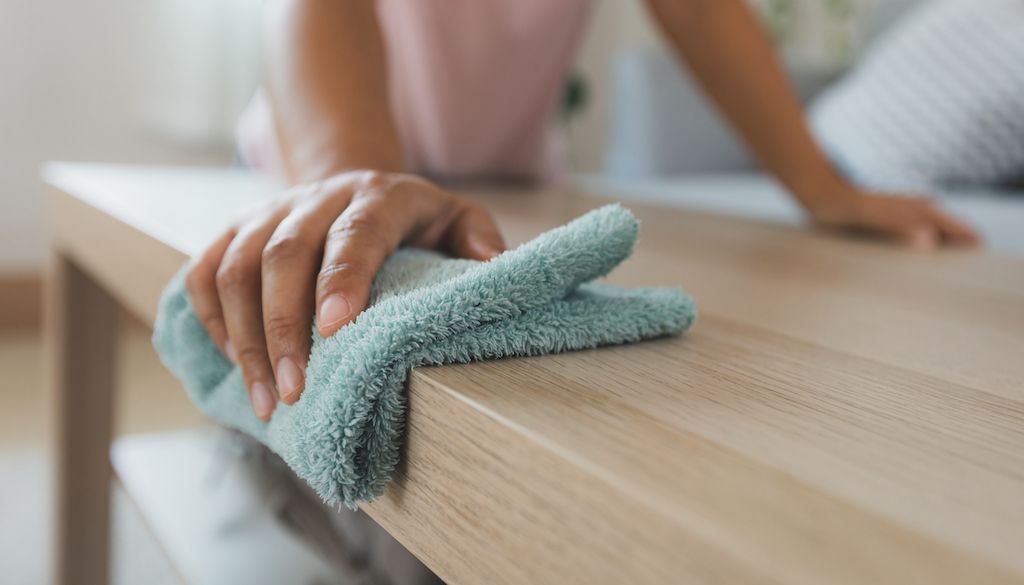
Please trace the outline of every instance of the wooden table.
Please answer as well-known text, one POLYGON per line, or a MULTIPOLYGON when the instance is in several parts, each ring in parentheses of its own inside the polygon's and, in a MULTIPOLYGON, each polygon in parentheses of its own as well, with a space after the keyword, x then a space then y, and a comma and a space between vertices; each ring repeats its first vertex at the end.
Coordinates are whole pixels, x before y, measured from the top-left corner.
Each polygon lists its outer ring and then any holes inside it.
MULTIPOLYGON (((684 337, 561 355, 415 370, 409 382, 409 430, 404 463, 386 495, 365 510, 450 583, 1024 583, 1024 262, 977 253, 918 254, 796 229, 698 213, 633 206, 643 223, 639 250, 610 280, 624 284, 682 285, 697 298, 702 313, 695 328, 684 337)), ((152 322, 159 290, 181 263, 215 234, 239 205, 270 193, 273 187, 243 172, 61 165, 49 168, 52 275, 50 324, 53 382, 60 398, 59 561, 61 583, 97 583, 106 580, 112 346, 118 304, 152 322)), ((598 198, 563 192, 486 195, 511 242, 522 241, 604 202, 598 198)))

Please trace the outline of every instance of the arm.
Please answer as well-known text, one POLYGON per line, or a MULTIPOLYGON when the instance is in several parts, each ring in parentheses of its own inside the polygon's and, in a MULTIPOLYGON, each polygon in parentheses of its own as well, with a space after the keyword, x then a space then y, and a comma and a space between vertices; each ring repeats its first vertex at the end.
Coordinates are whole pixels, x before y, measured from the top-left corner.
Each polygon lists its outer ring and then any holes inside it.
POLYGON ((274 0, 268 3, 266 24, 267 84, 288 179, 295 186, 237 221, 197 258, 189 271, 187 285, 196 313, 222 352, 240 366, 256 415, 268 421, 279 399, 291 405, 301 396, 310 347, 310 319, 313 314, 320 335, 329 336, 356 317, 367 305, 372 281, 383 262, 401 244, 443 249, 461 257, 486 260, 505 249, 499 232, 487 211, 478 204, 456 196, 420 178, 403 173, 403 154, 389 110, 385 53, 373 0, 274 0))
POLYGON ((337 0, 279 1, 269 3, 266 16, 266 86, 271 102, 281 149, 289 178, 296 183, 320 180, 344 170, 373 169, 380 171, 403 171, 402 148, 397 136, 388 103, 387 66, 383 40, 372 0, 337 0))
POLYGON ((933 247, 942 242, 972 244, 977 238, 970 229, 940 211, 926 199, 917 197, 893 197, 861 191, 841 177, 815 143, 805 125, 803 113, 769 42, 752 12, 743 0, 648 0, 649 7, 666 36, 720 110, 733 125, 762 164, 782 182, 812 218, 823 224, 878 232, 920 247, 933 247))

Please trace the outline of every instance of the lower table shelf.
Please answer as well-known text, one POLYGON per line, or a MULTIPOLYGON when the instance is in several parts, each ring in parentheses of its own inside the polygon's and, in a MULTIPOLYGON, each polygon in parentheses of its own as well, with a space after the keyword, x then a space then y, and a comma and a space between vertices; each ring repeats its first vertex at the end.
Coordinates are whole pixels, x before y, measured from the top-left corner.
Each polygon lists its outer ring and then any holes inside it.
POLYGON ((214 427, 166 433, 127 436, 117 440, 112 447, 111 458, 115 475, 181 576, 191 585, 242 583, 249 585, 289 583, 317 585, 337 582, 338 578, 330 566, 300 540, 277 523, 261 492, 246 474, 243 466, 230 463, 235 458, 223 456, 222 432, 214 427))

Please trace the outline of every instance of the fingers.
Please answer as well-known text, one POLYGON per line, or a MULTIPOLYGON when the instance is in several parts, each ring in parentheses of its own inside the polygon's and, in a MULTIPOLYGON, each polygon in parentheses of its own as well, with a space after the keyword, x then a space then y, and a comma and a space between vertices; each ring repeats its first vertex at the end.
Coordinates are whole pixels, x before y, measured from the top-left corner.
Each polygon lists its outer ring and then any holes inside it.
POLYGON ((463 209, 456 217, 449 228, 445 244, 448 250, 457 257, 487 261, 505 251, 506 247, 501 233, 489 212, 481 205, 475 202, 465 201, 463 205, 463 209))
POLYGON ((942 234, 945 241, 955 246, 965 246, 967 247, 979 245, 981 241, 977 233, 967 225, 944 212, 935 206, 930 206, 930 214, 933 221, 938 227, 942 234))
POLYGON ((941 235, 935 225, 922 215, 909 217, 902 221, 894 231, 903 244, 909 248, 922 251, 930 251, 939 247, 941 243, 941 235))
POLYGON ((262 420, 269 420, 276 403, 276 393, 273 373, 270 366, 266 346, 261 307, 261 277, 260 273, 263 249, 283 215, 283 210, 242 229, 228 246, 216 275, 216 283, 228 336, 231 340, 236 358, 256 413, 262 420))
POLYGON ((331 225, 325 243, 322 265, 317 279, 316 294, 317 303, 316 322, 320 335, 326 337, 331 335, 361 312, 367 304, 373 279, 385 260, 412 231, 420 217, 438 213, 438 207, 412 198, 400 199, 398 193, 382 194, 371 191, 357 194, 344 212, 331 225))
POLYGON ((898 241, 911 248, 919 250, 934 250, 944 245, 975 245, 980 241, 975 232, 937 207, 932 200, 922 197, 871 196, 864 199, 858 223, 863 227, 894 235, 898 241))
POLYGON ((231 342, 229 341, 216 284, 216 274, 226 250, 237 233, 233 229, 224 233, 208 246, 204 252, 195 260, 186 277, 186 286, 196 315, 207 331, 211 338, 224 355, 228 357, 232 362, 236 360, 231 342))
POLYGON ((901 234, 905 243, 913 248, 923 250, 934 250, 944 245, 963 246, 971 246, 979 244, 979 239, 975 232, 964 224, 945 213, 929 199, 914 199, 914 206, 910 209, 911 213, 901 221, 901 234))
POLYGON ((443 245, 459 256, 487 260, 506 248, 496 225, 482 206, 468 202, 415 177, 366 172, 338 175, 324 182, 295 188, 251 213, 241 228, 222 235, 199 257, 188 275, 187 285, 196 311, 216 344, 239 366, 257 416, 269 421, 279 397, 289 405, 301 397, 311 343, 308 318, 314 314, 320 335, 329 336, 357 316, 366 306, 374 278, 384 261, 404 242, 431 249, 443 245))
POLYGON ((298 208, 282 221, 271 237, 262 253, 262 288, 263 324, 269 361, 274 371, 276 383, 281 400, 287 404, 292 404, 298 400, 304 388, 304 373, 308 360, 311 342, 311 321, 314 310, 315 281, 320 267, 325 237, 333 221, 349 202, 347 197, 332 197, 298 208))

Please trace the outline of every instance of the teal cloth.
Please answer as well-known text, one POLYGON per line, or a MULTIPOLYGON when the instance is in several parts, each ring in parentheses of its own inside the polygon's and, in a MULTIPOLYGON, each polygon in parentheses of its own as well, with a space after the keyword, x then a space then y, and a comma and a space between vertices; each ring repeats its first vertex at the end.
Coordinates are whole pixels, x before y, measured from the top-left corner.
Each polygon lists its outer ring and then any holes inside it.
POLYGON ((681 290, 666 288, 627 289, 589 282, 605 275, 630 255, 638 233, 637 219, 624 208, 612 204, 589 213, 488 262, 451 259, 430 251, 403 249, 388 259, 375 280, 369 308, 330 338, 322 339, 315 332, 302 399, 292 406, 279 404, 268 424, 259 420, 252 411, 239 369, 224 358, 196 318, 180 273, 169 285, 161 300, 153 341, 165 365, 181 379, 194 404, 219 423, 246 432, 276 452, 330 504, 353 506, 381 495, 398 461, 405 416, 404 384, 411 367, 560 352, 628 342, 680 333, 692 324, 696 315, 694 302, 681 290))

